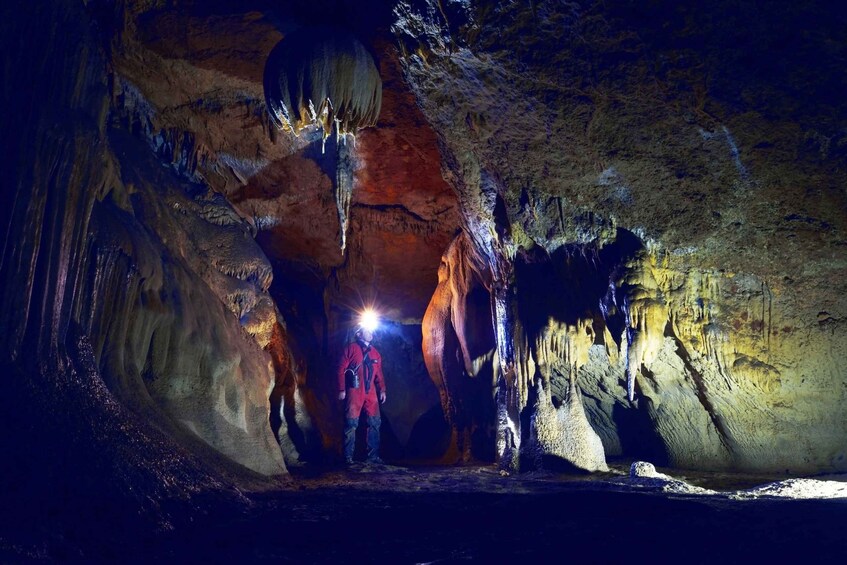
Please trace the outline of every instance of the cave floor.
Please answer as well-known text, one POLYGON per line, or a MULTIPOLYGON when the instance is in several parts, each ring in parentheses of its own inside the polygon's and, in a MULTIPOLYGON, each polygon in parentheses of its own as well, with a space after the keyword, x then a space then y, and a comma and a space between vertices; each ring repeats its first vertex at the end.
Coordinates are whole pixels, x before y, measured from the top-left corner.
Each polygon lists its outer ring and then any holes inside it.
MULTIPOLYGON (((739 501, 720 496, 697 496, 673 494, 625 484, 625 466, 615 466, 608 474, 580 475, 537 473, 503 476, 492 466, 440 467, 402 467, 356 465, 347 470, 295 469, 287 489, 248 494, 253 507, 241 516, 164 539, 152 553, 190 560, 204 553, 218 561, 304 563, 450 563, 481 562, 488 563, 583 562, 610 563, 633 560, 654 562, 761 561, 792 556, 805 558, 843 558, 847 553, 843 529, 847 524, 847 499, 815 500, 760 499, 739 501)), ((700 473, 686 479, 708 486, 738 489, 760 484, 761 477, 700 473)))
MULTIPOLYGON (((73 543, 71 534, 62 534, 63 543, 41 551, 15 552, 0 542, 0 562, 44 561, 105 562, 247 563, 256 562, 299 563, 522 563, 715 562, 760 562, 801 558, 815 562, 847 556, 847 498, 795 500, 768 496, 736 501, 723 493, 699 494, 667 492, 652 484, 634 484, 626 478, 627 465, 621 463, 606 473, 583 475, 543 472, 502 475, 494 466, 416 467, 354 465, 351 469, 296 467, 289 482, 262 490, 242 491, 242 503, 213 498, 194 510, 173 515, 170 531, 121 533, 102 530, 85 534, 86 543, 73 543)), ((770 478, 716 473, 691 473, 685 481, 723 490, 748 488, 770 478)))

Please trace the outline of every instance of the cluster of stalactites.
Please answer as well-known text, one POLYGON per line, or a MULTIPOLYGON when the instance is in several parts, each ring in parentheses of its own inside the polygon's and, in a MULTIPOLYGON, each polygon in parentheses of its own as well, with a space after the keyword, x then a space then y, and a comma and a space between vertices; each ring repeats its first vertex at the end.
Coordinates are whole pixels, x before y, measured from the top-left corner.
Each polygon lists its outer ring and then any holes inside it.
POLYGON ((535 385, 539 375, 548 387, 554 370, 567 375, 570 380, 575 380, 577 370, 588 362, 589 350, 595 338, 591 319, 581 319, 572 324, 558 321, 550 316, 547 323, 534 338, 531 347, 530 340, 518 323, 511 337, 514 347, 514 361, 510 375, 506 375, 510 387, 514 389, 514 401, 520 411, 526 406, 529 399, 529 389, 535 385))
POLYGON ((266 101, 272 122, 278 127, 298 133, 307 126, 318 124, 322 127, 325 140, 335 127, 337 135, 355 134, 358 128, 375 125, 381 108, 382 84, 374 59, 360 42, 348 34, 332 30, 303 31, 286 36, 272 51, 265 66, 264 85, 266 101))
POLYGON ((549 382, 554 366, 559 365, 559 369, 566 373, 570 380, 575 380, 577 369, 585 365, 589 359, 589 351, 595 340, 594 329, 590 318, 576 320, 574 324, 570 324, 556 320, 550 316, 547 324, 536 337, 535 349, 539 370, 544 379, 549 382))

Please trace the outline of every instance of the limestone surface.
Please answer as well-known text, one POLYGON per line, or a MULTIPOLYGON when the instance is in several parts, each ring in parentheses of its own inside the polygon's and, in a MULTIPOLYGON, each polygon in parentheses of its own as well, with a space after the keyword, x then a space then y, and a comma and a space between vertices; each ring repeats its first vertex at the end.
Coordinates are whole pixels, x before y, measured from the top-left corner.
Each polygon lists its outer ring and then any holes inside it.
MULTIPOLYGON (((847 276, 847 237, 847 123, 843 10, 781 0, 769 11, 751 2, 718 1, 708 10, 674 2, 499 2, 490 0, 365 3, 373 12, 340 3, 125 2, 47 3, 17 15, 18 5, 3 6, 5 53, 27 53, 32 65, 8 65, 2 146, 10 169, 0 208, 2 364, 34 380, 27 399, 46 386, 53 400, 63 391, 46 376, 78 376, 83 348, 96 414, 117 413, 109 437, 137 436, 149 448, 130 467, 158 455, 166 464, 188 453, 245 475, 284 473, 284 461, 330 458, 338 446, 340 409, 331 379, 338 350, 350 335, 358 308, 376 304, 393 332, 380 337, 392 360, 385 448, 451 462, 498 459, 510 471, 526 460, 560 458, 586 469, 602 469, 607 457, 626 456, 677 467, 806 472, 847 470, 847 276), (376 69, 383 85, 381 110, 372 98, 348 124, 371 125, 343 143, 311 124, 295 135, 274 123, 262 79, 274 47, 310 28, 310 17, 333 18, 362 40, 352 59, 374 61, 367 81, 335 81, 358 91, 341 100, 362 100, 376 69)), ((80 418, 67 426, 80 441, 100 445, 95 426, 80 418)), ((295 93, 298 116, 312 117, 305 91, 295 93)), ((21 407, 21 430, 37 428, 37 418, 21 407)), ((330 59, 302 67, 324 72, 330 59)))
MULTIPOLYGON (((393 29, 400 46, 404 72, 428 121, 440 135, 445 177, 457 191, 464 229, 484 267, 496 337, 499 428, 499 457, 526 437, 520 414, 533 411, 533 383, 551 381, 554 398, 563 399, 576 361, 576 383, 585 394, 586 411, 608 454, 653 457, 680 467, 788 471, 844 470, 847 463, 845 288, 845 160, 843 131, 847 107, 830 94, 844 90, 844 42, 837 39, 843 19, 820 7, 784 2, 763 14, 747 3, 718 2, 708 10, 661 1, 642 8, 628 2, 508 3, 482 1, 397 3, 393 29), (788 36, 799 39, 776 56, 766 50, 788 36)), ((470 321, 452 324, 460 342, 470 321)), ((461 371, 435 380, 462 380, 461 371)))

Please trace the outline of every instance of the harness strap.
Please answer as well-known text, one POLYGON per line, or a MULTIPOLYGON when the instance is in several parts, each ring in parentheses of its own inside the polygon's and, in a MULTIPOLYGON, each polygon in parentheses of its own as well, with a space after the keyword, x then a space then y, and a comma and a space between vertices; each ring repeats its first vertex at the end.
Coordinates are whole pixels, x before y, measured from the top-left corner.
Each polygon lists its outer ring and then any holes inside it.
POLYGON ((362 351, 363 357, 363 365, 365 369, 365 393, 369 392, 374 372, 373 365, 375 361, 369 358, 368 354, 371 349, 371 345, 366 345, 360 341, 358 343, 362 351))

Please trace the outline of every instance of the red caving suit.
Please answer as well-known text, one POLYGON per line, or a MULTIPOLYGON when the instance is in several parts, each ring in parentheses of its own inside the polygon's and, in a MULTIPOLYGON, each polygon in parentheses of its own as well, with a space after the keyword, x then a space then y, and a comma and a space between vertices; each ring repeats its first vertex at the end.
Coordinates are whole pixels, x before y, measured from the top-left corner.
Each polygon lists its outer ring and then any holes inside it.
POLYGON ((372 345, 367 346, 360 340, 349 344, 345 347, 340 360, 338 370, 338 392, 346 391, 345 406, 345 419, 358 419, 363 409, 367 417, 374 417, 379 416, 379 406, 378 395, 385 391, 385 387, 382 366, 382 359, 380 354, 372 345), (345 370, 352 365, 357 368, 359 379, 359 388, 349 388, 346 383, 345 370), (373 372, 373 378, 368 387, 366 383, 367 373, 365 365, 363 348, 367 349, 367 355, 372 362, 373 372))

